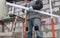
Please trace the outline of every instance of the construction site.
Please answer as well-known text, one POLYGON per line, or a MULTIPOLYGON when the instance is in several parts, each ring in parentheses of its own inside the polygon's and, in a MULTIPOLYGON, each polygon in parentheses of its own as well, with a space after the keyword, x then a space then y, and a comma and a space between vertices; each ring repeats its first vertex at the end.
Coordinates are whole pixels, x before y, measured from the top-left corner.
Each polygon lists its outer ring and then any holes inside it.
MULTIPOLYGON (((30 9, 30 7, 25 7, 24 5, 26 4, 29 4, 35 1, 34 0, 29 2, 29 3, 28 0, 24 0, 23 2, 22 0, 10 0, 10 1, 7 1, 7 0, 0 0, 0 38, 28 38, 29 37, 29 38, 31 38, 31 37, 30 37, 31 35, 29 36, 28 32, 29 32, 29 28, 30 26, 28 26, 28 21, 29 21, 29 19, 27 19, 28 12, 27 11, 33 11, 33 12, 38 12, 36 14, 38 14, 38 16, 40 16, 41 18, 40 22, 38 23, 37 21, 33 21, 36 22, 38 24, 40 23, 41 27, 40 27, 40 30, 42 32, 42 36, 41 36, 42 38, 60 38, 60 26, 59 25, 60 25, 60 0, 42 0, 43 3, 43 8, 41 10, 34 10, 34 9, 30 9), (26 11, 24 11, 25 13, 22 12, 22 9, 26 11), (9 15, 11 15, 9 16, 9 15), (27 27, 29 27, 27 28, 27 27), (39 13, 39 14, 38 13, 39 13), (28 34, 28 35, 27 35, 28 34), (28 36, 28 37, 27 36, 28 36)), ((32 38, 38 38, 37 36, 39 36, 36 32, 38 32, 39 28, 37 29, 37 31, 35 30, 35 27, 33 26, 31 33, 32 32, 32 38)), ((32 21, 30 25, 32 25, 32 21)), ((32 16, 33 17, 33 16, 32 16)), ((35 16, 36 17, 36 16, 35 16)), ((31 27, 32 27, 32 26, 31 27)), ((39 26, 38 26, 39 27, 39 26)), ((39 38, 40 38, 40 37, 39 38)))

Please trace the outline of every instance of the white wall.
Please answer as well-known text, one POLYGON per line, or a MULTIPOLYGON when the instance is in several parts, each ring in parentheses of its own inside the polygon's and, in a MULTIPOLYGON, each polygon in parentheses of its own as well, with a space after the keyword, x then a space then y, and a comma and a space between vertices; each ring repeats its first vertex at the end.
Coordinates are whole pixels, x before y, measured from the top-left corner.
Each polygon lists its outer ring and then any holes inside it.
POLYGON ((0 19, 4 18, 8 11, 6 4, 5 5, 6 1, 4 0, 0 0, 0 19))

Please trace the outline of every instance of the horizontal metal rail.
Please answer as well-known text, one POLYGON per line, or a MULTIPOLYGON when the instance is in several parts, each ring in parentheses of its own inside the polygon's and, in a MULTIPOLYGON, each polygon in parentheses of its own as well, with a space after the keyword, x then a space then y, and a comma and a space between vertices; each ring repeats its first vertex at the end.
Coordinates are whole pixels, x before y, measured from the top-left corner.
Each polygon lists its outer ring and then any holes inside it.
MULTIPOLYGON (((31 9, 30 11, 37 12, 41 14, 44 14, 50 16, 59 17, 59 15, 51 14, 47 12, 36 10, 31 9)), ((6 1, 6 5, 12 6, 23 9, 28 10, 30 9, 27 7, 26 7, 19 5, 7 2, 6 1)))

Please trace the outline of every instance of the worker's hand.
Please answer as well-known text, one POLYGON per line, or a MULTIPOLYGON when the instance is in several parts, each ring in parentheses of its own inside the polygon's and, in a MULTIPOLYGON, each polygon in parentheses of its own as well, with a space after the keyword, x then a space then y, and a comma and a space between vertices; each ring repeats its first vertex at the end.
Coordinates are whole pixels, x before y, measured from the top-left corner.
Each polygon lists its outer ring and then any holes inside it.
MULTIPOLYGON (((25 10, 26 9, 22 9, 23 14, 25 10)), ((27 7, 27 4, 24 6, 27 7)))
POLYGON ((23 14, 25 10, 26 9, 22 9, 23 14))
MULTIPOLYGON (((29 12, 33 10, 33 8, 31 7, 27 7, 30 9, 26 10, 29 12)), ((22 9, 23 14, 25 11, 25 9, 22 9)))
POLYGON ((32 11, 34 9, 31 7, 29 7, 28 11, 32 11))

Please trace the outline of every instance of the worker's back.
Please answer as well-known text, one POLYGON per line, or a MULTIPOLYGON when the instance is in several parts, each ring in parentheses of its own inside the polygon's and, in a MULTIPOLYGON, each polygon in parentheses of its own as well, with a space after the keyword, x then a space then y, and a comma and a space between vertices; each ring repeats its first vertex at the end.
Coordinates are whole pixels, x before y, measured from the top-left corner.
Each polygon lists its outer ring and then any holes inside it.
MULTIPOLYGON (((38 0, 36 1, 35 1, 29 4, 29 6, 32 6, 33 10, 40 10, 43 6, 42 0, 38 0)), ((28 11, 27 14, 27 19, 36 18, 40 18, 41 16, 41 14, 40 13, 28 11)))

